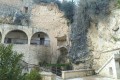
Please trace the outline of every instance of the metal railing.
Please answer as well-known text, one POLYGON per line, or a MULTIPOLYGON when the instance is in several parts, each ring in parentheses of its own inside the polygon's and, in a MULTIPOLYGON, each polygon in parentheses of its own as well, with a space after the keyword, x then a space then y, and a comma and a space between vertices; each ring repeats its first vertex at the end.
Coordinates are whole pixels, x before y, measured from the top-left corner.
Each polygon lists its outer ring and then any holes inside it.
POLYGON ((39 68, 40 71, 51 72, 60 76, 61 76, 61 68, 60 70, 56 67, 47 66, 43 65, 39 65, 31 64, 28 63, 23 60, 21 60, 21 61, 23 72, 24 73, 30 72, 30 70, 36 67, 39 68))
POLYGON ((66 67, 62 64, 61 66, 56 66, 56 64, 42 64, 40 65, 30 64, 24 61, 22 61, 22 64, 24 64, 23 67, 23 71, 26 72, 30 72, 30 70, 36 67, 39 68, 40 71, 48 72, 52 72, 52 73, 57 75, 58 76, 62 76, 62 72, 64 69, 62 68, 66 67), (63 66, 62 67, 62 65, 63 65, 63 66))
POLYGON ((42 45, 49 46, 50 44, 50 40, 36 40, 32 39, 31 42, 32 45, 42 45))
MULTIPOLYGON (((28 44, 28 39, 24 39, 14 38, 5 38, 5 39, 4 43, 11 44, 28 44)), ((50 40, 38 40, 32 39, 30 44, 33 45, 39 45, 50 46, 50 40)))
POLYGON ((6 38, 4 42, 4 43, 11 44, 28 44, 28 40, 27 39, 23 39, 13 38, 6 38))

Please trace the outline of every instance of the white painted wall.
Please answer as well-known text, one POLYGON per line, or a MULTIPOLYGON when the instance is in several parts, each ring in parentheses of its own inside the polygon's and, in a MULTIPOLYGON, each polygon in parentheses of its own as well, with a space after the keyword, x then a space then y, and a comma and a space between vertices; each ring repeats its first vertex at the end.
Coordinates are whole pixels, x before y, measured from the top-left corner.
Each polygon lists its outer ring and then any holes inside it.
MULTIPOLYGON (((113 57, 106 65, 107 66, 102 67, 104 68, 99 72, 99 75, 104 76, 111 77, 112 78, 116 78, 116 72, 115 61, 113 57), (110 72, 110 68, 112 68, 112 75, 110 72)), ((103 65, 104 65, 104 64, 103 63, 103 65)))
POLYGON ((117 58, 114 56, 115 54, 107 61, 105 62, 107 63, 104 63, 102 68, 98 71, 98 75, 102 76, 109 77, 117 79, 120 79, 120 61, 115 59, 117 58), (111 72, 112 72, 112 73, 111 74, 111 72))

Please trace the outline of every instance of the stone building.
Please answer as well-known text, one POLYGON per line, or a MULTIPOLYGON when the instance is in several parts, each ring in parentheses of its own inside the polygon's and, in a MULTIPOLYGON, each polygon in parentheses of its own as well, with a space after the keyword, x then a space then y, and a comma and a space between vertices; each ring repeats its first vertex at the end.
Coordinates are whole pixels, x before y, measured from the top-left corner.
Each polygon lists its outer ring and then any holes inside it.
MULTIPOLYGON (((0 3, 0 42, 7 45, 8 44, 13 44, 13 50, 23 54, 24 55, 23 59, 26 63, 31 64, 37 65, 41 62, 52 63, 68 63, 67 57, 69 45, 70 44, 69 37, 69 28, 67 24, 67 20, 68 19, 64 18, 64 12, 60 11, 57 5, 53 3, 48 4, 46 3, 35 4, 30 0, 1 0, 0 3)), ((92 56, 92 68, 95 69, 96 73, 103 76, 106 76, 114 78, 120 78, 120 50, 120 25, 119 27, 120 22, 119 17, 120 19, 120 10, 116 10, 114 11, 113 11, 108 20, 104 20, 98 23, 98 25, 91 23, 91 27, 89 29, 87 34, 90 52, 90 56, 92 56), (96 28, 99 27, 98 29, 96 28)), ((82 67, 77 65, 78 69, 82 67)), ((73 64, 74 68, 77 66, 73 64)))
POLYGON ((68 34, 69 30, 67 23, 67 19, 65 18, 64 17, 64 13, 61 11, 59 9, 57 5, 53 3, 47 4, 49 3, 45 3, 35 4, 30 0, 1 0, 0 3, 1 4, 0 7, 1 8, 0 15, 0 39, 1 43, 6 44, 13 44, 13 50, 14 50, 20 53, 24 54, 23 60, 28 63, 38 65, 39 63, 40 62, 45 61, 48 63, 56 63, 59 57, 63 52, 61 52, 65 50, 66 57, 68 51, 67 51, 69 43, 69 38, 68 34), (27 14, 27 19, 26 17, 27 14), (22 18, 20 17, 23 16, 22 18))

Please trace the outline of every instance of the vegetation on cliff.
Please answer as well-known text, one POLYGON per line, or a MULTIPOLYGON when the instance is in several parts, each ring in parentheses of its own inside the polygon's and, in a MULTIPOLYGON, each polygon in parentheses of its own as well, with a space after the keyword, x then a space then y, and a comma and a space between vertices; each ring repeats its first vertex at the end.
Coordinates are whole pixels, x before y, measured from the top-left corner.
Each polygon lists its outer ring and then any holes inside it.
POLYGON ((78 7, 75 12, 74 22, 71 28, 71 43, 72 45, 70 51, 70 55, 69 55, 72 62, 76 63, 77 62, 81 60, 82 58, 82 60, 85 59, 85 58, 88 54, 90 52, 88 48, 87 34, 88 30, 91 25, 91 23, 93 23, 97 25, 99 21, 104 20, 102 19, 108 18, 108 17, 113 9, 115 8, 116 0, 80 0, 78 7))

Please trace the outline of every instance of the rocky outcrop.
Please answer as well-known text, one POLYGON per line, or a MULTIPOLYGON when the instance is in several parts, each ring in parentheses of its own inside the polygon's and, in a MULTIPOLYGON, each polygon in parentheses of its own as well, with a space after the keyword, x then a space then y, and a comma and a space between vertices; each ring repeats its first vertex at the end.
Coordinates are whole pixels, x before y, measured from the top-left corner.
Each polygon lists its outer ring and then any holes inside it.
POLYGON ((9 24, 21 25, 28 26, 29 22, 30 15, 31 5, 31 1, 28 2, 27 0, 22 0, 24 1, 18 0, 14 0, 10 2, 9 0, 1 0, 0 5, 0 23, 9 24), (24 11, 24 7, 29 7, 29 10, 28 11, 30 12, 26 13, 24 11))
MULTIPOLYGON (((88 40, 88 36, 87 36, 89 29, 92 29, 91 25, 92 26, 93 24, 94 28, 98 29, 96 28, 99 28, 97 26, 99 22, 104 20, 106 22, 104 19, 107 19, 110 13, 111 13, 111 9, 113 8, 114 2, 115 1, 107 0, 99 0, 101 1, 95 0, 80 0, 80 3, 78 8, 77 9, 75 17, 75 20, 72 27, 71 28, 71 46, 72 44, 70 51, 70 57, 72 61, 73 62, 75 63, 81 61, 80 59, 82 59, 82 60, 86 58, 90 52, 92 48, 92 46, 90 50, 89 47, 90 46, 94 43, 92 40, 88 40)), ((97 30, 96 33, 97 35, 97 30)), ((95 31, 94 29, 93 31, 95 31)))
POLYGON ((92 23, 87 35, 89 44, 89 48, 93 56, 93 68, 98 69, 114 54, 116 50, 120 50, 120 29, 119 31, 120 25, 119 25, 120 23, 120 19, 119 21, 120 15, 120 10, 116 9, 118 10, 113 10, 111 14, 107 19, 103 19, 103 21, 99 21, 97 25, 96 25, 92 23))

